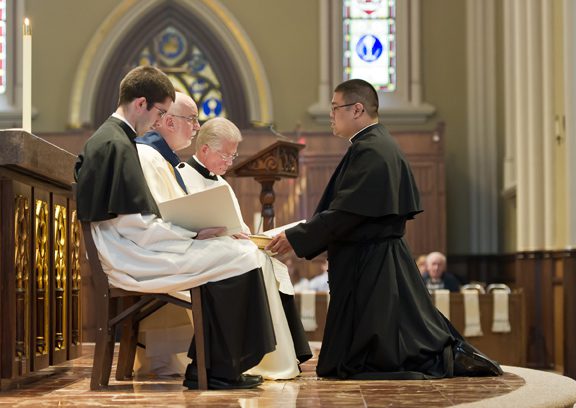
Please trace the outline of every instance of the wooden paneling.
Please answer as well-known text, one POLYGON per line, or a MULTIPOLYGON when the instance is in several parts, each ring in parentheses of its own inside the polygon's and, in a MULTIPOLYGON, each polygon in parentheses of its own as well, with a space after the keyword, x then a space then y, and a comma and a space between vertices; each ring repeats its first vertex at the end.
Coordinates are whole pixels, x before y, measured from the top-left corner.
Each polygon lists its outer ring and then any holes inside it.
POLYGON ((39 188, 34 189, 33 202, 32 229, 33 254, 32 263, 32 351, 34 371, 47 367, 49 363, 51 342, 50 329, 50 306, 51 298, 50 283, 52 227, 50 207, 50 195, 48 191, 39 188))
POLYGON ((82 353, 82 286, 82 281, 81 259, 86 258, 82 255, 85 253, 80 231, 80 224, 77 218, 77 214, 74 201, 68 199, 68 208, 69 230, 68 234, 69 240, 68 278, 69 286, 69 299, 67 312, 69 324, 68 349, 68 359, 78 358, 82 353))
POLYGON ((51 364, 59 364, 66 360, 68 356, 67 348, 70 341, 69 336, 69 316, 68 311, 70 298, 69 294, 70 290, 69 279, 69 225, 67 202, 67 198, 53 194, 51 209, 52 240, 50 284, 50 295, 52 299, 50 303, 51 322, 50 327, 50 350, 51 354, 50 359, 51 364))
POLYGON ((24 375, 31 371, 31 360, 30 345, 31 341, 30 320, 31 272, 31 223, 32 193, 30 187, 14 182, 0 173, 0 179, 2 204, 1 208, 2 228, 0 240, 2 252, 0 256, 2 272, 0 279, 1 285, 0 297, 2 312, 0 337, 1 347, 1 378, 8 378, 24 375))
POLYGON ((516 281, 517 286, 523 288, 526 298, 527 330, 526 334, 527 348, 527 363, 529 367, 549 369, 554 367, 554 349, 553 288, 554 266, 551 258, 542 252, 525 252, 518 254, 516 281))

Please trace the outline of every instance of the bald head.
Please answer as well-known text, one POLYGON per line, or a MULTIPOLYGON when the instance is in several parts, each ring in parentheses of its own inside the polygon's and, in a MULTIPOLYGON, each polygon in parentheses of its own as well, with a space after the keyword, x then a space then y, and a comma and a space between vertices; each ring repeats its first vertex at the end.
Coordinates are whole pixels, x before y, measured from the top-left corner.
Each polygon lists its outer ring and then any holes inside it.
POLYGON ((165 140, 173 151, 177 151, 185 148, 189 146, 198 131, 200 127, 198 120, 198 109, 196 104, 190 96, 181 92, 176 92, 174 103, 170 107, 166 115, 160 120, 155 129, 165 140))

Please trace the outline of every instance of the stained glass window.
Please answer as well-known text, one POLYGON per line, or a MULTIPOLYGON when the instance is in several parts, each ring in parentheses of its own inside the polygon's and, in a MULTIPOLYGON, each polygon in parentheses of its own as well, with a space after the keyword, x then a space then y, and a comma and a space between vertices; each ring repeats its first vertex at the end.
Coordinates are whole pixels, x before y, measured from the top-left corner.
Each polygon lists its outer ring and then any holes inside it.
POLYGON ((359 78, 368 81, 378 90, 390 92, 396 90, 396 0, 344 0, 343 4, 344 70, 344 79, 359 78))
POLYGON ((6 49, 7 45, 6 30, 6 0, 0 0, 0 94, 4 94, 6 91, 6 49))
POLYGON ((168 75, 177 91, 185 93, 191 96, 197 104, 199 109, 199 120, 202 122, 213 117, 227 117, 225 106, 222 96, 221 85, 209 62, 198 46, 183 35, 178 29, 169 26, 157 35, 143 48, 134 62, 134 66, 143 65, 152 65, 156 66, 168 75))

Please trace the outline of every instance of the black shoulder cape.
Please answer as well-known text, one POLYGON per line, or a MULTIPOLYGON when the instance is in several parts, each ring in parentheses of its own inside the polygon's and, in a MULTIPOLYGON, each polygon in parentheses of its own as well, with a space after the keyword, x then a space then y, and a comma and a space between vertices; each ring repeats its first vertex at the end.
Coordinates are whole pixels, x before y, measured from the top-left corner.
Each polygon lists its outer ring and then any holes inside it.
POLYGON ((125 122, 111 116, 88 140, 75 166, 75 177, 77 181, 77 204, 78 218, 83 221, 100 221, 113 218, 120 214, 134 214, 139 213, 160 215, 158 208, 149 190, 143 174, 134 140, 136 134, 125 122))
POLYGON ((370 217, 381 217, 393 215, 413 218, 417 213, 421 212, 419 194, 413 175, 407 162, 396 143, 383 125, 377 124, 367 128, 354 137, 351 145, 333 175, 316 209, 317 213, 326 210, 338 210, 370 217))

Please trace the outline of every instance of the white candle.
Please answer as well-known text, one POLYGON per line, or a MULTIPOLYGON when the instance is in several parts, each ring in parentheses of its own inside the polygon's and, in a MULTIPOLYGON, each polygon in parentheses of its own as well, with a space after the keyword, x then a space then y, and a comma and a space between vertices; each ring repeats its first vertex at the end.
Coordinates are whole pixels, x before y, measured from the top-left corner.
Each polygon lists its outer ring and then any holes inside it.
POLYGON ((31 119, 32 109, 31 96, 32 72, 31 68, 32 60, 32 40, 30 23, 28 18, 25 17, 23 29, 23 66, 22 89, 23 92, 22 97, 22 128, 31 134, 31 119))

